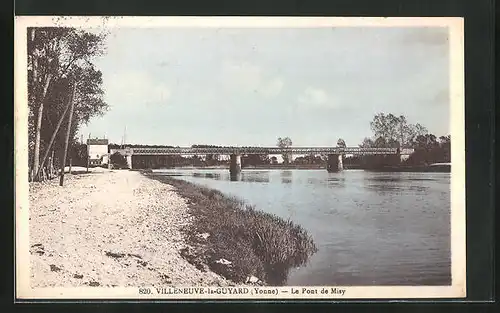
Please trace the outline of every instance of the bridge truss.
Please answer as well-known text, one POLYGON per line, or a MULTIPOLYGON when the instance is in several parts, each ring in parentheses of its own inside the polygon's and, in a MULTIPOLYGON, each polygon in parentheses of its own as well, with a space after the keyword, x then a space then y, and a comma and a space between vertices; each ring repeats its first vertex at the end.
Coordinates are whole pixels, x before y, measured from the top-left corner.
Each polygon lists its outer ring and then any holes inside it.
POLYGON ((288 148, 270 147, 230 147, 205 147, 197 148, 187 147, 165 148, 130 148, 130 154, 135 155, 205 155, 210 154, 227 155, 240 154, 238 155, 258 154, 265 155, 288 154, 306 155, 309 154, 342 154, 365 155, 384 155, 405 154, 411 154, 408 152, 403 151, 399 152, 397 148, 371 148, 349 147, 292 147, 288 148))

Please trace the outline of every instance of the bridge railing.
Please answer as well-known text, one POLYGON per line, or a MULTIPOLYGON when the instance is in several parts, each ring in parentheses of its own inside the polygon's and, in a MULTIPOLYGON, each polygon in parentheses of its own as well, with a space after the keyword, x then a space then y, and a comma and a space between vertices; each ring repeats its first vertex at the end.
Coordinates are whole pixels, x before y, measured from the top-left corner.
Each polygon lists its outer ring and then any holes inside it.
POLYGON ((131 153, 135 155, 177 155, 181 154, 185 155, 204 154, 279 154, 359 154, 363 155, 380 154, 385 155, 398 153, 398 149, 394 148, 371 148, 349 147, 342 148, 340 147, 291 147, 287 148, 271 147, 206 147, 200 148, 180 147, 178 148, 132 148, 131 153))

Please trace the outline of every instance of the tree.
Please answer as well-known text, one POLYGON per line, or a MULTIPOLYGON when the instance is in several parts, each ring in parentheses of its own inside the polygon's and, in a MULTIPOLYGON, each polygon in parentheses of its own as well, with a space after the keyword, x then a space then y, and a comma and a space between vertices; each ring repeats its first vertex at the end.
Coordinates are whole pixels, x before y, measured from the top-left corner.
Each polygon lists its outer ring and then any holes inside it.
POLYGON ((413 142, 413 146, 415 150, 413 154, 405 161, 406 164, 415 165, 421 165, 435 163, 443 163, 451 162, 451 150, 450 152, 451 144, 451 136, 441 136, 438 138, 433 134, 426 134, 424 135, 418 135, 413 142))
POLYGON ((70 157, 72 160, 72 164, 76 166, 86 166, 87 164, 87 159, 88 155, 87 146, 86 144, 78 143, 75 143, 70 151, 70 157))
POLYGON ((121 153, 117 152, 114 152, 110 157, 110 163, 114 166, 118 166, 119 168, 128 166, 127 165, 127 161, 125 157, 121 153))
MULTIPOLYGON (((374 168, 399 162, 399 158, 395 158, 394 156, 378 155, 364 155, 360 157, 355 161, 362 162, 364 166, 368 168, 374 168)), ((395 148, 399 147, 399 142, 394 138, 387 140, 384 136, 380 136, 374 140, 368 138, 364 138, 363 143, 358 146, 365 148, 395 148)))
POLYGON ((420 135, 424 135, 428 133, 426 128, 419 124, 409 124, 405 116, 401 115, 399 117, 391 114, 378 113, 380 114, 375 115, 373 119, 370 123, 370 126, 376 138, 383 137, 390 147, 407 147, 411 146, 413 139, 420 135), (396 145, 396 140, 400 144, 396 145))
MULTIPOLYGON (((102 100, 103 92, 101 88, 102 82, 101 72, 95 69, 92 62, 93 58, 104 53, 104 46, 105 34, 95 34, 74 28, 56 27, 28 28, 28 96, 29 116, 28 120, 29 146, 29 153, 34 172, 38 171, 41 154, 55 130, 54 126, 60 118, 68 99, 72 83, 76 82, 75 109, 70 131, 72 142, 80 125, 89 121, 91 117, 103 113, 107 107, 106 103, 102 100)), ((61 136, 57 136, 53 148, 61 150, 61 136)))
POLYGON ((380 136, 375 140, 373 148, 374 147, 377 148, 384 148, 388 147, 387 139, 384 137, 380 136))
POLYGON ((398 130, 397 132, 399 122, 399 118, 392 114, 387 115, 383 113, 378 113, 380 114, 375 115, 370 125, 371 128, 374 133, 375 137, 383 137, 386 141, 390 139, 394 139, 398 137, 398 130))
MULTIPOLYGON (((277 141, 277 146, 281 148, 288 148, 292 146, 292 141, 289 137, 285 137, 283 138, 279 137, 277 141)), ((291 160, 291 155, 288 153, 283 153, 282 156, 285 164, 289 164, 291 160)))
POLYGON ((359 147, 364 148, 369 148, 374 147, 374 141, 371 139, 366 137, 362 140, 364 141, 359 145, 359 147))
POLYGON ((338 139, 337 143, 337 147, 340 147, 345 148, 346 146, 346 145, 345 141, 341 138, 339 139, 338 139))
POLYGON ((278 163, 277 158, 276 156, 272 156, 271 159, 271 164, 273 164, 274 165, 278 163))

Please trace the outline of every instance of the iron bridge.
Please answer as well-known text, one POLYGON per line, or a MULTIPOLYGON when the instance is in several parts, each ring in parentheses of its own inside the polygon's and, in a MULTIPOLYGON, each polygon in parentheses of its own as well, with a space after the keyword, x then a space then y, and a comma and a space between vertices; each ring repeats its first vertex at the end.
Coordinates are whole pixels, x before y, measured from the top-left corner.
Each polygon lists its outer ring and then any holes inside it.
POLYGON ((262 155, 285 154, 297 154, 301 155, 312 154, 342 154, 365 155, 384 155, 405 154, 412 154, 404 150, 400 151, 396 148, 371 148, 349 147, 291 147, 287 148, 271 147, 236 147, 228 146, 226 147, 194 147, 156 148, 130 148, 129 150, 131 155, 205 155, 209 154, 228 155, 239 155, 258 154, 262 155))

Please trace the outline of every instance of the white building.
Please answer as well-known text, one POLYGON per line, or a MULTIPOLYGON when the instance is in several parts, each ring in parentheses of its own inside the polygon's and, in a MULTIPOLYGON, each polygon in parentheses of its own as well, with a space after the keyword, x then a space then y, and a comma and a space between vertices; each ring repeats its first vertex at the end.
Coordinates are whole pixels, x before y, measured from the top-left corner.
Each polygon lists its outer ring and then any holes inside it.
POLYGON ((108 162, 108 139, 94 139, 87 139, 87 146, 89 161, 89 165, 100 165, 108 162))

